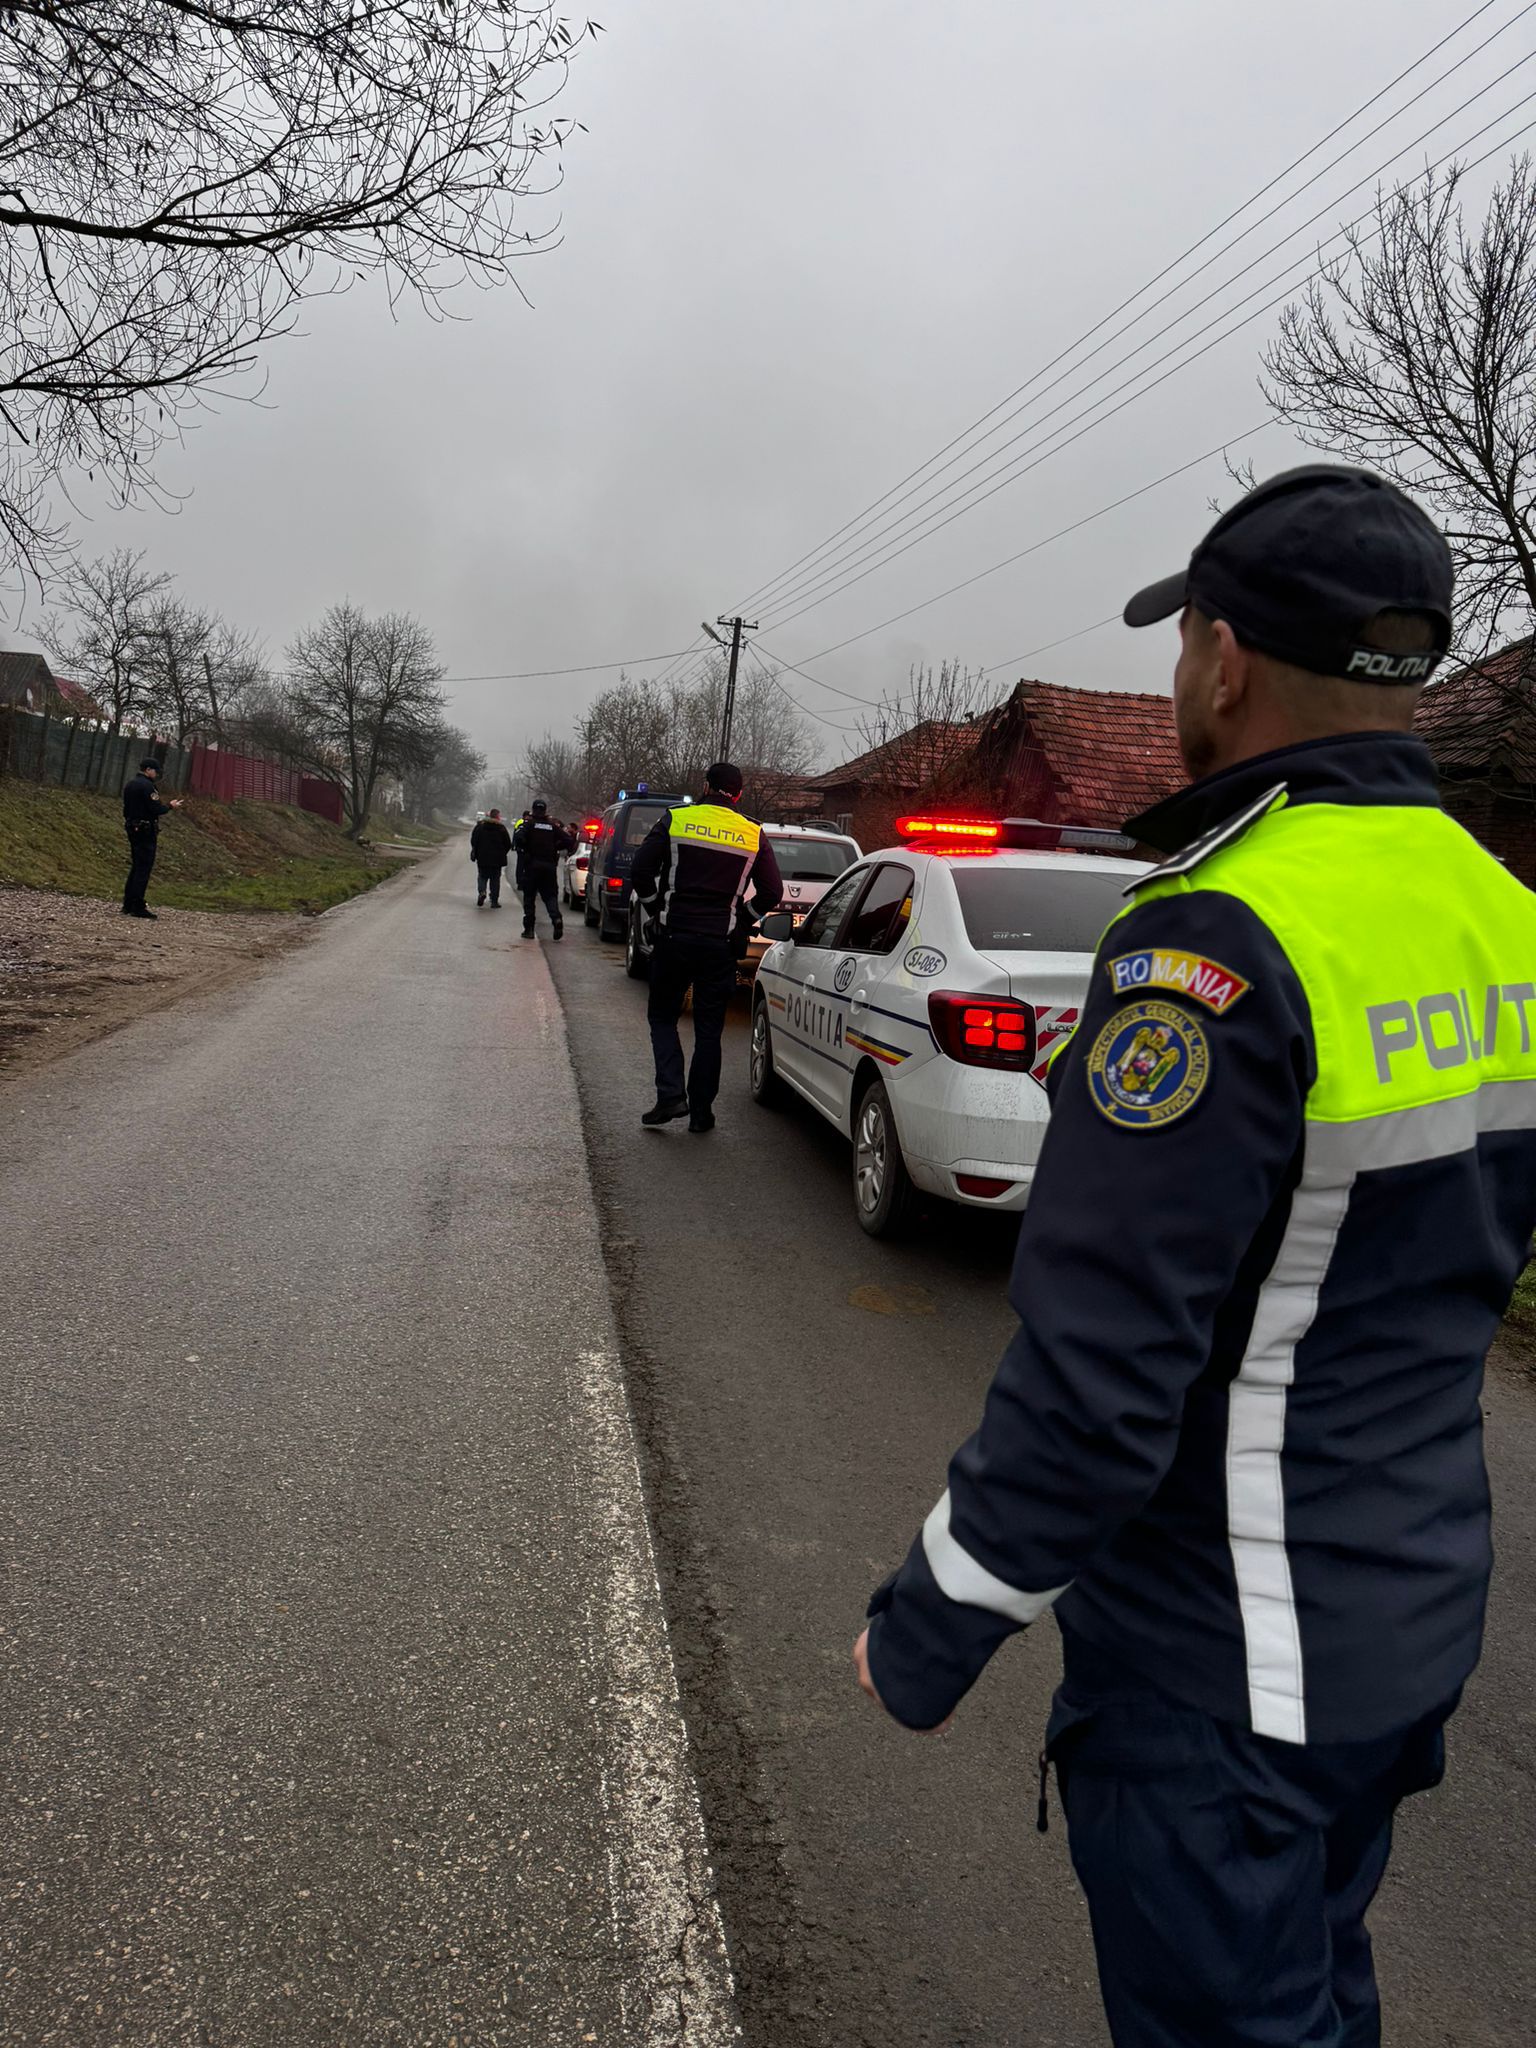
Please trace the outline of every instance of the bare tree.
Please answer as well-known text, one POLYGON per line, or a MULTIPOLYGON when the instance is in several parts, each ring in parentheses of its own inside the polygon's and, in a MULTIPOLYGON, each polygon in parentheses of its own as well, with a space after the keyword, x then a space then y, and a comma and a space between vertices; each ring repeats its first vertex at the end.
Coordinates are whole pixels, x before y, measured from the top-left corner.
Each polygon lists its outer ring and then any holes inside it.
POLYGON ((401 779, 404 808, 407 816, 417 823, 431 824, 438 811, 458 815, 468 803, 486 767, 485 757, 462 730, 445 725, 436 729, 431 756, 404 770, 401 779))
POLYGON ((1469 230, 1459 201, 1462 174, 1456 167, 1379 196, 1371 224, 1350 231, 1348 249, 1281 318, 1279 338, 1264 355, 1266 397, 1282 419, 1313 446, 1384 473, 1428 505, 1445 530, 1457 562, 1459 630, 1464 653, 1475 659, 1513 632, 1529 633, 1536 608, 1536 181, 1529 158, 1520 158, 1493 195, 1481 224, 1469 230))
POLYGON ((380 786, 430 761, 442 721, 445 698, 438 685, 444 672, 425 627, 407 615, 393 613, 372 621, 348 600, 331 608, 317 626, 300 633, 288 651, 292 673, 286 699, 308 759, 330 763, 344 790, 351 837, 361 837, 380 786))
POLYGON ((382 271, 391 289, 432 295, 459 277, 498 282, 516 256, 546 244, 551 231, 523 227, 523 202, 558 182, 557 155, 573 124, 547 115, 575 49, 598 25, 566 23, 550 6, 506 0, 249 0, 234 12, 210 0, 11 0, 0 12, 0 457, 0 528, 13 563, 40 574, 62 543, 49 507, 49 484, 78 470, 105 476, 125 500, 151 488, 153 456, 189 406, 248 371, 263 344, 288 329, 301 298, 382 271))
POLYGON ((108 709, 114 730, 130 723, 147 704, 149 636, 155 608, 166 599, 172 580, 168 573, 146 570, 143 553, 119 549, 108 556, 74 564, 64 582, 65 614, 50 614, 43 622, 44 635, 62 663, 108 709))
POLYGON ((144 711, 153 724, 184 747, 194 740, 213 736, 214 711, 204 659, 213 646, 218 623, 212 615, 164 593, 152 605, 144 637, 144 711))
POLYGON ((892 748, 889 769, 893 791, 943 785, 973 752, 975 727, 998 705, 1004 693, 1002 686, 950 659, 942 661, 938 670, 915 663, 910 669, 906 690, 898 695, 884 691, 875 709, 860 716, 856 726, 867 750, 874 751, 906 739, 906 748, 892 748))
POLYGON ((603 807, 613 792, 596 782, 584 742, 547 734, 527 746, 519 775, 501 780, 489 801, 516 811, 521 808, 524 794, 542 796, 558 815, 568 816, 603 807))

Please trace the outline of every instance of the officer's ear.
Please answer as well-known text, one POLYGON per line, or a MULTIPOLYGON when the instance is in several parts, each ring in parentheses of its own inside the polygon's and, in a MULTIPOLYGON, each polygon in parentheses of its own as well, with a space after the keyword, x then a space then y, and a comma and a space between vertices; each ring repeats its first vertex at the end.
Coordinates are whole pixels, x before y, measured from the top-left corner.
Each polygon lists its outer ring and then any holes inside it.
POLYGON ((1217 715, 1231 716, 1244 708, 1252 687, 1254 656, 1238 640, 1229 624, 1223 620, 1215 620, 1208 624, 1209 643, 1208 654, 1212 669, 1208 699, 1211 709, 1217 715))

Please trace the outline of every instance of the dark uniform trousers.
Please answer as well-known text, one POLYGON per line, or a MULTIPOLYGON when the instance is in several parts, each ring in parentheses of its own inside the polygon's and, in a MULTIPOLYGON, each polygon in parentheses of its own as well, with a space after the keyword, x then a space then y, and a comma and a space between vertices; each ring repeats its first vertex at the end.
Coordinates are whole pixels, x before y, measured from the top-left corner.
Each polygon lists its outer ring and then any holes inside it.
POLYGON ((1387 1867, 1395 1808, 1405 1796, 1439 1783, 1444 1767, 1443 1723, 1457 1702, 1400 1733, 1367 1742, 1299 1745, 1261 1737, 1158 1692, 1102 1652, 1066 1632, 1066 1676, 1055 1698, 1046 1741, 1065 1805, 1072 1859, 1089 1904, 1105 2008, 1116 2048, 1379 2048, 1381 2020, 1365 1916, 1387 1867))
POLYGON ((523 878, 522 885, 525 932, 532 933, 535 927, 537 901, 542 901, 553 926, 557 929, 564 928, 557 890, 557 869, 541 864, 525 863, 522 870, 523 878))
POLYGON ((157 836, 152 827, 135 830, 130 827, 127 831, 130 861, 130 869, 124 887, 123 910, 127 912, 140 912, 146 908, 146 890, 155 864, 157 849, 157 836))
POLYGON ((658 1101, 675 1100, 686 1094, 692 1113, 702 1115, 711 1109, 720 1085, 722 1030, 736 979, 736 954, 729 940, 701 936, 659 935, 651 961, 648 1019, 654 1057, 658 1101), (677 1024, 689 987, 693 990, 694 1048, 685 1086, 683 1053, 677 1024))

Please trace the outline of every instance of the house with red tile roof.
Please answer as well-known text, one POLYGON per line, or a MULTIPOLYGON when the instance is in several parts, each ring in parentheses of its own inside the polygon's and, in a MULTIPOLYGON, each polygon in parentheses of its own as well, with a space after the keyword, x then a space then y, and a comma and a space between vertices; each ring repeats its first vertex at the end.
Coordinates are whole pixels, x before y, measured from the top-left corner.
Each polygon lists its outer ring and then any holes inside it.
MULTIPOLYGON (((804 789, 829 818, 843 817, 866 848, 891 843, 895 817, 919 804, 1118 829, 1125 820, 1187 784, 1168 695, 1078 688, 1024 679, 992 713, 959 727, 922 726, 809 781, 804 789)), ((1415 728, 1435 757, 1447 810, 1530 886, 1536 888, 1536 636, 1430 684, 1420 704, 1415 728)))
POLYGON ((1445 808, 1504 862, 1528 887, 1536 887, 1536 638, 1526 637, 1429 685, 1420 702, 1414 727, 1435 756, 1445 808))
POLYGON ((937 788, 953 786, 963 775, 963 765, 975 748, 984 720, 954 722, 928 720, 830 770, 805 780, 801 786, 807 808, 851 831, 865 848, 889 844, 894 837, 894 819, 937 788))

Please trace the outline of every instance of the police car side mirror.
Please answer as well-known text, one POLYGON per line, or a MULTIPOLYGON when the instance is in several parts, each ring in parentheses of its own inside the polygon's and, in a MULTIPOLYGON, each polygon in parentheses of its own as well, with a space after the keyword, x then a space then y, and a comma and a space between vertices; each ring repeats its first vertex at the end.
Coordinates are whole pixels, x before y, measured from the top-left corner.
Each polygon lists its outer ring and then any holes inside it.
POLYGON ((759 919, 758 929, 760 936, 771 943, 792 938, 795 930, 793 914, 786 911, 774 911, 759 919))

